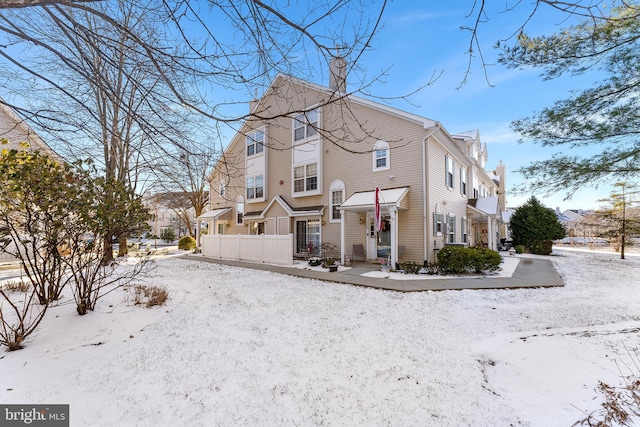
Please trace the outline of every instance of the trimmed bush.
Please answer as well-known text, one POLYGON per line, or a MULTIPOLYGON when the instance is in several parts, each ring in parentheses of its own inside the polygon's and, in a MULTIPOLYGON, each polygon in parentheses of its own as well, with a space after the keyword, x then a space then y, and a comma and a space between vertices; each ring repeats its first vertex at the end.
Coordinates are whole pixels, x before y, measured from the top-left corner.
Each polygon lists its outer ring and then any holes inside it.
POLYGON ((470 255, 468 248, 460 246, 446 246, 439 250, 437 258, 441 274, 461 274, 466 273, 471 264, 470 255))
POLYGON ((498 270, 502 261, 501 255, 497 252, 486 248, 482 248, 454 246, 446 246, 438 252, 438 266, 442 274, 463 274, 472 272, 479 273, 498 270))
POLYGON ((502 256, 497 252, 493 250, 486 248, 469 248, 471 251, 471 263, 476 273, 481 273, 485 271, 495 271, 499 269, 502 262, 502 256))
POLYGON ((550 240, 543 241, 537 241, 533 243, 529 246, 529 250, 531 254, 546 255, 550 255, 552 252, 552 248, 553 242, 550 240))
POLYGON ((179 240, 178 244, 178 248, 182 250, 191 250, 195 249, 196 245, 196 241, 193 237, 189 236, 184 236, 179 240))
POLYGON ((524 245, 519 245, 515 246, 515 251, 517 254, 521 254, 524 253, 525 248, 524 245))

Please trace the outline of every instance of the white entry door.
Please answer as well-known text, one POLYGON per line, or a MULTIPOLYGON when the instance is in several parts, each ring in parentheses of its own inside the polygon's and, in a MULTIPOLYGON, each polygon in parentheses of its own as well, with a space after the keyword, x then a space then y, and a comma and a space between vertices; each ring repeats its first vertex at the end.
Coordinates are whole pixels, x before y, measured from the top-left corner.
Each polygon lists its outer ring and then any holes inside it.
POLYGON ((375 227, 375 216, 373 212, 367 212, 366 217, 366 240, 367 244, 366 249, 367 250, 366 255, 368 260, 373 260, 377 258, 377 237, 375 227))

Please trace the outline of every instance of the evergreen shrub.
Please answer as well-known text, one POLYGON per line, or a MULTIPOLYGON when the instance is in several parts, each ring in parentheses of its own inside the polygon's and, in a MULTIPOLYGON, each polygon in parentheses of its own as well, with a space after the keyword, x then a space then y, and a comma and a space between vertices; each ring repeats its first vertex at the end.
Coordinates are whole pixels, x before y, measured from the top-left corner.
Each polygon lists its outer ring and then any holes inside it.
POLYGON ((178 248, 182 250, 191 250, 195 249, 196 245, 196 241, 193 237, 189 236, 184 236, 179 240, 178 244, 178 248))
POLYGON ((501 255, 497 252, 493 250, 485 248, 454 246, 446 246, 438 252, 438 263, 439 269, 442 274, 463 274, 472 272, 479 273, 498 270, 502 261, 501 255))

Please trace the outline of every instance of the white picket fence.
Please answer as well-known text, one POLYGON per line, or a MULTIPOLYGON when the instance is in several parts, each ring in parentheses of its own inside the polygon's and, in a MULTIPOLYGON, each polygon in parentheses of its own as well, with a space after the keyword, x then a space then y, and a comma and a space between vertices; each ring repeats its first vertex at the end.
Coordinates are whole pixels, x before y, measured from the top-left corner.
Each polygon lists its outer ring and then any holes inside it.
POLYGON ((242 235, 206 235, 202 236, 202 254, 205 256, 224 259, 268 263, 285 265, 289 265, 293 264, 293 235, 242 235))

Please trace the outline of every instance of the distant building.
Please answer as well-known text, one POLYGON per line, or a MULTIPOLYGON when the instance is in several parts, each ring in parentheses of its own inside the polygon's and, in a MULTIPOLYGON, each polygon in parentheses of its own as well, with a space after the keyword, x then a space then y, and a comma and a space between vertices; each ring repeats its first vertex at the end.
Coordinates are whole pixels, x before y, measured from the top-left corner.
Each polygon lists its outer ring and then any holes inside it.
POLYGON ((151 235, 160 236, 165 229, 173 229, 177 238, 189 235, 195 235, 196 219, 195 210, 187 198, 183 193, 173 192, 162 192, 160 193, 146 193, 143 197, 143 203, 150 211, 153 219, 148 222, 151 229, 151 235))
MULTIPOLYGON (((37 151, 55 158, 60 158, 28 125, 18 114, 0 101, 0 138, 6 139, 9 143, 0 145, 0 149, 21 149, 20 143, 27 143, 29 146, 28 150, 33 151, 37 151)), ((7 261, 11 262, 17 260, 13 257, 5 253, 0 253, 0 262, 7 261)))
POLYGON ((573 209, 562 211, 563 217, 567 219, 563 223, 567 230, 567 237, 592 237, 596 235, 596 230, 597 226, 592 217, 595 211, 591 210, 573 209))

